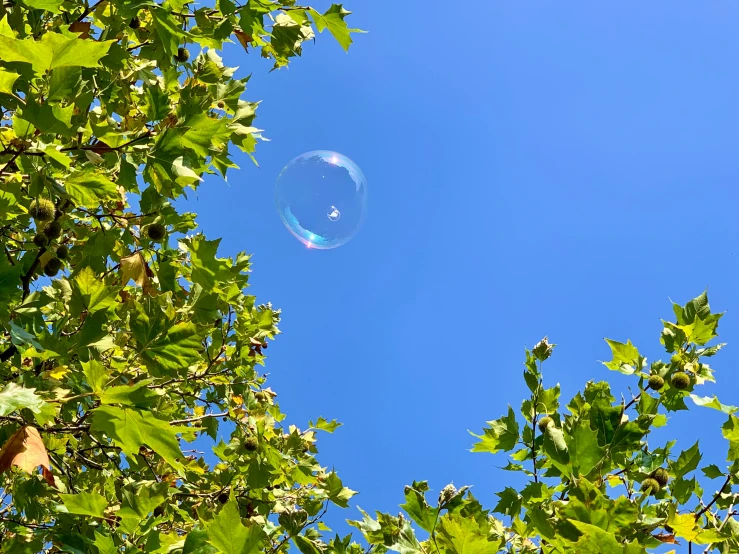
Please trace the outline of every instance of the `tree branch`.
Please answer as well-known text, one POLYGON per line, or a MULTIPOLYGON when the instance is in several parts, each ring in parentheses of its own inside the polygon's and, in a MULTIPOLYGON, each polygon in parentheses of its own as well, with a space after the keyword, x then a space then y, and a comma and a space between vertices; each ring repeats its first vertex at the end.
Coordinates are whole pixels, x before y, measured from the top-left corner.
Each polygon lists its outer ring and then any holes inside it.
POLYGON ((696 514, 696 520, 702 516, 706 512, 707 512, 718 499, 726 487, 730 482, 732 478, 731 472, 726 478, 724 483, 714 496, 712 500, 702 509, 696 514))
POLYGON ((215 414, 212 413, 210 414, 205 414, 201 416, 197 416, 189 418, 178 420, 171 421, 169 425, 177 425, 185 423, 189 423, 198 421, 210 418, 215 418, 229 416, 228 412, 223 413, 215 414))

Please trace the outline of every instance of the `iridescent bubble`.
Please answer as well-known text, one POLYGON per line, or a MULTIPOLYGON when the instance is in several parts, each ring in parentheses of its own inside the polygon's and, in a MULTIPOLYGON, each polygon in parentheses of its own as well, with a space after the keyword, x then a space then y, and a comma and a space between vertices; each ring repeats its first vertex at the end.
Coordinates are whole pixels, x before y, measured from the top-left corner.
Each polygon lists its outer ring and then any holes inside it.
POLYGON ((366 179, 360 168, 346 156, 332 151, 311 151, 293 159, 280 173, 276 186, 276 202, 281 219, 289 231, 309 248, 329 249, 341 246, 353 238, 363 223, 366 211, 367 191, 366 179))

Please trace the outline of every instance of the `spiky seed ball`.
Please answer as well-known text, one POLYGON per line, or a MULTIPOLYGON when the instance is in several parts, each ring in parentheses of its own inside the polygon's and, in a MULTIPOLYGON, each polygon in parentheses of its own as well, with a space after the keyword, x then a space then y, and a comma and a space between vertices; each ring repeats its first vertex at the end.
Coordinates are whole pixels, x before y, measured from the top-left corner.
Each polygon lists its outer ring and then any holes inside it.
POLYGON ((33 241, 36 246, 40 248, 43 248, 49 245, 49 240, 48 236, 42 233, 41 233, 34 235, 33 241))
POLYGON ((218 500, 221 504, 225 504, 229 500, 229 496, 226 492, 222 493, 218 496, 218 500))
POLYGON ((671 383, 673 387, 679 390, 683 390, 687 389, 690 385, 691 380, 689 375, 684 372, 677 372, 672 375, 671 379, 671 383))
POLYGON ((29 212, 32 217, 37 221, 43 222, 52 220, 55 213, 55 206, 50 200, 42 198, 41 199, 33 200, 30 206, 29 212))
POLYGON ((259 403, 263 403, 267 401, 268 399, 268 395, 264 392, 260 391, 255 393, 255 398, 259 403))
POLYGON ((69 252, 68 247, 64 245, 60 245, 57 249, 56 251, 56 255, 58 259, 63 260, 68 258, 69 252))
POLYGON ((222 109, 225 108, 225 102, 221 100, 220 99, 217 103, 218 108, 222 109))
POLYGON ((661 489, 660 483, 655 479, 650 477, 643 480, 641 487, 641 490, 649 494, 654 495, 658 493, 661 489))
POLYGON ((51 277, 55 276, 58 272, 63 266, 63 262, 56 258, 50 258, 45 265, 43 270, 45 275, 51 277))
POLYGON ((247 438, 244 444, 244 448, 248 451, 252 452, 258 449, 258 441, 256 437, 250 437, 248 438, 247 438))
POLYGON ((189 60, 190 55, 189 51, 185 48, 183 47, 179 47, 177 53, 176 58, 179 62, 183 63, 189 60))
POLYGON ((544 433, 549 425, 553 425, 554 423, 553 419, 549 416, 545 416, 539 420, 537 424, 539 429, 542 433, 544 433))
POLYGON ((141 24, 141 19, 140 21, 139 17, 135 16, 131 20, 129 24, 129 27, 133 29, 137 29, 139 28, 141 24))
POLYGON ((57 221, 52 221, 45 225, 43 229, 43 233, 50 239, 55 239, 60 237, 62 233, 62 225, 57 221))
POLYGON ((146 233, 148 238, 154 242, 161 242, 165 238, 166 232, 166 228, 163 224, 159 223, 155 223, 147 226, 146 233))
POLYGON ((658 468, 652 473, 651 478, 652 478, 659 483, 660 487, 665 487, 669 480, 669 475, 666 469, 662 468, 658 468))
POLYGON ((661 376, 657 375, 651 375, 648 381, 649 388, 653 389, 653 390, 657 391, 663 388, 664 384, 664 380, 661 376))

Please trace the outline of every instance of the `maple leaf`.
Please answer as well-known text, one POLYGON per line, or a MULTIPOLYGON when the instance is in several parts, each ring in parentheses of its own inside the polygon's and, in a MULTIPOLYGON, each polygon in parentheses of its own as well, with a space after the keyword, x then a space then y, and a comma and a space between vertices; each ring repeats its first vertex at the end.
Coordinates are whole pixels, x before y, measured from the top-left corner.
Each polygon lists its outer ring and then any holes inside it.
POLYGON ((0 472, 4 472, 14 466, 19 468, 31 475, 37 467, 42 466, 42 472, 45 479, 50 485, 55 486, 51 465, 46 448, 40 435, 35 427, 24 426, 9 438, 0 451, 0 472))

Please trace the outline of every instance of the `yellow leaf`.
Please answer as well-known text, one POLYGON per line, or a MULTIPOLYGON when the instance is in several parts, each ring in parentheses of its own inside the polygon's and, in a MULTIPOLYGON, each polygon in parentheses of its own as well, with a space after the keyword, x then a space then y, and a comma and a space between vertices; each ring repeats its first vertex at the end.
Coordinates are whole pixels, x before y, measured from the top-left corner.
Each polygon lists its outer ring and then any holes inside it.
POLYGON ((195 406, 194 409, 194 415, 196 416, 200 416, 204 415, 205 411, 205 407, 203 406, 195 406))
POLYGON ((692 542, 698 535, 701 529, 696 529, 696 521, 695 514, 691 513, 683 514, 672 513, 668 518, 667 524, 671 527, 675 536, 692 542))
POLYGON ((237 405, 239 405, 243 404, 243 396, 237 395, 233 395, 232 398, 233 403, 237 405))
POLYGON ((133 280, 136 284, 141 287, 146 294, 152 294, 153 290, 148 272, 148 267, 140 252, 135 253, 121 258, 121 264, 120 262, 122 283, 125 285, 129 280, 133 280))
POLYGON ((70 371, 67 365, 61 365, 63 366, 58 366, 48 372, 49 377, 53 379, 60 380, 70 371))

